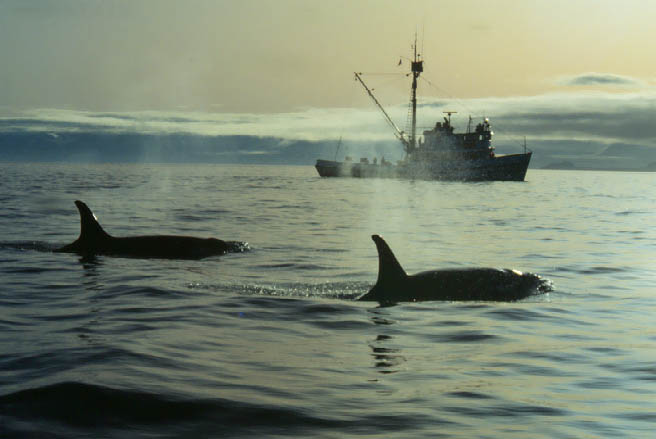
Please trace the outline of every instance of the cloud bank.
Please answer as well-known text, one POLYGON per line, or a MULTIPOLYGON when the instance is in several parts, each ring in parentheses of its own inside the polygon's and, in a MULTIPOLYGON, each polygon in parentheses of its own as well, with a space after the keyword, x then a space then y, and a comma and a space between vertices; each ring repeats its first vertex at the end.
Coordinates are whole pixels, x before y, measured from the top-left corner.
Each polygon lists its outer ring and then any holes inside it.
MULTIPOLYGON (((308 108, 294 112, 271 114, 178 112, 87 112, 51 109, 41 109, 18 113, 6 113, 0 119, 0 161, 27 161, 46 156, 48 160, 149 161, 191 161, 231 163, 278 163, 311 164, 317 158, 334 158, 338 138, 344 139, 339 155, 365 156, 384 155, 390 159, 401 159, 401 148, 376 108, 308 108)), ((578 92, 522 97, 466 99, 426 99, 420 102, 418 126, 426 130, 443 118, 445 110, 457 110, 452 119, 457 131, 466 131, 469 114, 475 119, 489 116, 495 132, 494 144, 498 153, 520 152, 525 135, 529 146, 535 153, 532 166, 539 167, 555 161, 570 161, 581 167, 612 168, 638 168, 656 160, 656 132, 656 92, 646 89, 633 93, 578 92)), ((405 104, 389 107, 390 114, 395 121, 406 121, 408 108, 405 104)))
POLYGON ((567 86, 609 86, 631 88, 631 87, 638 88, 644 87, 647 85, 643 81, 637 78, 607 73, 601 73, 592 72, 574 76, 561 78, 560 83, 567 86))

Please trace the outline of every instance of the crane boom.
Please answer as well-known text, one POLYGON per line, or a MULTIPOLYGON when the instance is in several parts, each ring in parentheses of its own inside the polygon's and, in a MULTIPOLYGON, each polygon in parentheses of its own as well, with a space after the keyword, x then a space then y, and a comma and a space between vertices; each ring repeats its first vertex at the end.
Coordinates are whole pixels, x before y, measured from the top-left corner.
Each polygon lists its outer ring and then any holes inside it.
POLYGON ((356 78, 361 84, 365 89, 370 97, 382 112, 385 118, 388 123, 395 131, 395 135, 400 142, 403 143, 407 153, 410 144, 405 137, 405 133, 401 130, 397 126, 373 94, 372 92, 367 86, 362 79, 359 73, 354 72, 356 78))

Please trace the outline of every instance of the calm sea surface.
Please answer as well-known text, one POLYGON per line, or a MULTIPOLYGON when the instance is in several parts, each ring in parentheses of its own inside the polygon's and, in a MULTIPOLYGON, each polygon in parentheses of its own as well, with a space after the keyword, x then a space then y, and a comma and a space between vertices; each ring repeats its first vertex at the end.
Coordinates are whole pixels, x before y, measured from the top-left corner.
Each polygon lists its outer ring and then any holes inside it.
POLYGON ((0 437, 124 438, 233 437, 400 438, 654 438, 656 421, 656 174, 529 170, 526 183, 456 183, 383 180, 320 179, 312 167, 249 166, 0 164, 0 437), (500 266, 537 273, 553 281, 554 291, 514 303, 442 302, 408 303, 385 307, 353 300, 373 286, 379 265, 371 234, 383 235, 408 273, 443 267, 500 266), (103 257, 85 261, 74 255, 50 251, 74 240, 80 231, 75 199, 85 200, 108 232, 116 236, 148 234, 181 234, 248 242, 251 250, 197 261, 152 260, 103 257))

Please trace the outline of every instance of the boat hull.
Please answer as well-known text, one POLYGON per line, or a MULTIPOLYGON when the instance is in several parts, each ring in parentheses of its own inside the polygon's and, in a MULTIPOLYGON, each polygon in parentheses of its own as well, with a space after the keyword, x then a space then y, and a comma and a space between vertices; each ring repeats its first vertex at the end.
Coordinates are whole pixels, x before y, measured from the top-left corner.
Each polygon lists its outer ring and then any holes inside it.
POLYGON ((323 160, 319 159, 316 163, 315 167, 321 177, 342 177, 365 178, 398 178, 399 176, 397 167, 390 164, 381 165, 377 164, 342 162, 323 160))
POLYGON ((321 177, 385 178, 395 178, 425 180, 454 181, 524 181, 532 153, 528 152, 523 154, 502 155, 478 160, 461 160, 445 161, 438 163, 414 162, 415 161, 403 162, 398 165, 342 162, 323 160, 317 160, 315 167, 321 177))

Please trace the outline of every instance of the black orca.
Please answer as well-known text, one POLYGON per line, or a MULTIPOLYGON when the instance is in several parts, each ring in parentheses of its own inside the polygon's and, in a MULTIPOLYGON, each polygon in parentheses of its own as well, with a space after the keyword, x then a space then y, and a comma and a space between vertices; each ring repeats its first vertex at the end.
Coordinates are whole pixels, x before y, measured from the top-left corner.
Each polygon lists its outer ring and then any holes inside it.
POLYGON ((78 239, 69 244, 54 251, 58 252, 77 253, 84 256, 102 255, 145 258, 186 259, 199 259, 210 256, 224 254, 230 249, 227 242, 213 238, 199 238, 195 237, 162 235, 127 237, 113 237, 104 231, 95 216, 84 202, 77 200, 75 203, 79 211, 81 223, 81 230, 78 239))
POLYGON ((377 282, 371 290, 358 299, 364 301, 377 301, 382 304, 413 301, 517 301, 537 292, 550 291, 549 282, 534 274, 505 269, 484 268, 444 269, 423 272, 413 275, 407 275, 388 245, 378 234, 371 237, 377 246, 379 258, 379 269, 377 282))

